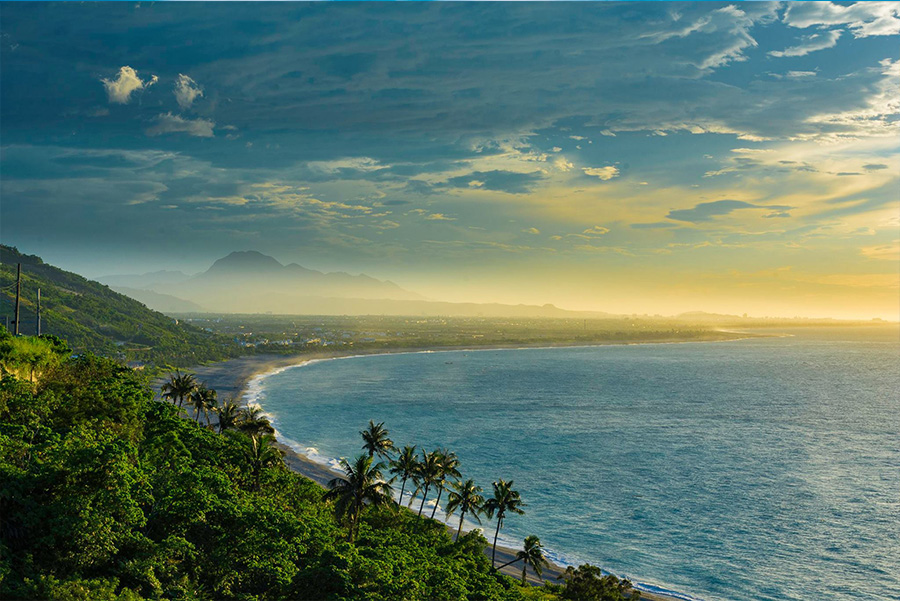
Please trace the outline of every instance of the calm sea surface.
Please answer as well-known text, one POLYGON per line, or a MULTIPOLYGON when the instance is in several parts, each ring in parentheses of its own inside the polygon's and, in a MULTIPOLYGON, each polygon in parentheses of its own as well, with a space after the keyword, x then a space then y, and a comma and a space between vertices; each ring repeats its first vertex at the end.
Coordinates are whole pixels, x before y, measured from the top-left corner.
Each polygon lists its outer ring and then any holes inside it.
POLYGON ((900 598, 900 335, 889 328, 839 328, 823 330, 784 330, 794 336, 729 342, 401 354, 323 361, 283 371, 255 383, 259 402, 272 415, 279 434, 321 461, 361 453, 360 431, 370 419, 385 422, 395 443, 448 448, 459 454, 464 477, 472 477, 488 492, 497 478, 512 479, 527 504, 527 515, 509 517, 501 537, 513 545, 535 533, 558 560, 574 564, 590 562, 635 581, 707 600, 900 598))

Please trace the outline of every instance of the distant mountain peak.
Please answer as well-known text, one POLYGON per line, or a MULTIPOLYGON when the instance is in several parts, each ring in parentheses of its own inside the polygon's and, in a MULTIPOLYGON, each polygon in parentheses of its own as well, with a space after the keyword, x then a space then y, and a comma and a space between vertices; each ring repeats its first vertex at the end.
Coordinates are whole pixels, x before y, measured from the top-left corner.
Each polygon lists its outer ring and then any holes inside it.
POLYGON ((252 270, 256 273, 263 271, 269 271, 282 270, 284 266, 274 258, 254 250, 236 251, 216 261, 209 269, 206 273, 226 271, 237 271, 252 270))

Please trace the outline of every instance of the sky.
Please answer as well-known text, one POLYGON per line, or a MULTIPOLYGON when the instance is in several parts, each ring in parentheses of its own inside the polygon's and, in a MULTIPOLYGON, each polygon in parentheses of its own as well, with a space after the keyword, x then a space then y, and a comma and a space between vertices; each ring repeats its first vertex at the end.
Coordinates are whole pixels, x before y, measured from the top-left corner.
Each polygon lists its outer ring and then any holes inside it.
POLYGON ((543 304, 620 313, 672 314, 694 310, 759 315, 900 319, 900 3, 635 2, 615 3, 154 3, 1 3, 0 11, 0 235, 2 242, 89 277, 167 269, 196 273, 231 251, 252 249, 315 269, 369 274, 438 300, 543 304))

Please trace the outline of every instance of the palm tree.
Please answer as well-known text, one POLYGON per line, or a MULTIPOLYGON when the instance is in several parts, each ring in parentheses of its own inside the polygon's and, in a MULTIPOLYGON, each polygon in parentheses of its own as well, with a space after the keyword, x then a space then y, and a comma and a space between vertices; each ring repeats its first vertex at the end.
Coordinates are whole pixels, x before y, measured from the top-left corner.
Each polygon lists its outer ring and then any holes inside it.
POLYGON ((534 535, 530 535, 524 539, 524 546, 523 550, 517 552, 516 557, 512 560, 500 566, 498 570, 519 560, 523 560, 522 581, 522 586, 526 586, 527 569, 530 565, 539 579, 540 578, 544 567, 551 565, 543 555, 543 547, 538 537, 534 535))
POLYGON ((460 509, 460 515, 459 526, 456 538, 458 540, 461 534, 465 514, 469 513, 480 525, 481 521, 478 515, 483 512, 484 497, 481 494, 482 488, 476 485, 473 480, 469 479, 463 483, 459 482, 452 483, 453 490, 448 494, 448 500, 446 510, 448 516, 452 515, 456 509, 460 509))
POLYGON ((325 500, 336 500, 335 510, 340 519, 348 518, 349 524, 348 540, 352 542, 357 534, 360 514, 364 506, 369 505, 377 506, 389 503, 392 498, 392 489, 390 484, 383 479, 382 470, 385 464, 379 463, 373 464, 373 458, 365 455, 361 455, 351 464, 345 459, 341 459, 340 466, 346 474, 346 478, 335 478, 328 483, 330 490, 325 493, 325 500))
POLYGON ((435 482, 438 478, 440 469, 439 462, 440 457, 438 452, 427 453, 423 451, 422 459, 419 463, 418 478, 420 489, 424 489, 423 496, 418 515, 421 516, 429 489, 435 482))
POLYGON ((274 430, 269 420, 265 415, 261 407, 256 405, 240 408, 237 426, 238 430, 246 434, 273 434, 274 430))
POLYGON ((190 396, 197 387, 197 383, 193 374, 183 374, 177 370, 174 374, 170 374, 170 379, 161 386, 162 397, 169 401, 178 403, 178 407, 181 408, 184 400, 190 396))
POLYGON ((195 422, 199 423, 199 417, 201 410, 205 414, 207 425, 209 425, 209 408, 215 408, 217 401, 217 394, 216 390, 207 388, 205 384, 200 384, 192 391, 189 397, 194 409, 195 417, 195 422))
POLYGON ((439 456, 438 465, 438 475, 435 481, 438 491, 438 495, 432 513, 431 518, 433 519, 437 510, 443 490, 447 483, 449 478, 453 478, 455 482, 461 475, 458 469, 459 461, 456 454, 445 450, 438 451, 439 456))
POLYGON ((370 419, 367 429, 359 432, 364 441, 363 449, 367 451, 370 458, 377 454, 381 458, 388 459, 390 453, 394 448, 393 441, 388 437, 389 431, 383 427, 385 422, 376 424, 370 419))
POLYGON ((223 433, 225 430, 237 427, 240 417, 240 409, 232 400, 228 400, 224 404, 214 410, 216 411, 218 420, 218 429, 219 433, 223 433))
POLYGON ((402 478, 402 484, 398 503, 402 503, 402 498, 405 490, 405 486, 409 478, 414 478, 418 468, 418 461, 416 457, 416 445, 411 446, 406 445, 399 453, 396 459, 390 461, 390 473, 402 478))
POLYGON ((249 437, 251 443, 245 447, 244 452, 245 457, 250 467, 254 491, 260 491, 260 477, 261 473, 264 468, 272 467, 279 464, 282 458, 282 451, 273 446, 276 441, 275 437, 270 434, 266 434, 260 435, 254 434, 249 437))
POLYGON ((520 514, 525 514, 521 507, 525 505, 522 501, 518 492, 512 489, 513 481, 506 482, 502 479, 493 483, 493 497, 488 499, 484 504, 484 510, 488 517, 493 519, 496 514, 497 525, 493 542, 492 559, 492 567, 495 561, 497 539, 504 520, 508 512, 520 514))

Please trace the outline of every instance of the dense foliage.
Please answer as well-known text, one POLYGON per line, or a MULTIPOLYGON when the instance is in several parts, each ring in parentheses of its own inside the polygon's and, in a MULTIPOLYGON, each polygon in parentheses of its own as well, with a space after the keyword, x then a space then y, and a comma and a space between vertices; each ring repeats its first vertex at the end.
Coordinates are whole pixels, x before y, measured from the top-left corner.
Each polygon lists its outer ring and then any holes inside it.
POLYGON ((13 247, 0 245, 0 323, 14 320, 15 287, 17 264, 22 264, 22 279, 20 309, 20 334, 35 334, 37 289, 41 290, 42 331, 64 338, 76 352, 88 351, 129 361, 138 361, 155 364, 192 365, 204 361, 237 356, 242 350, 228 337, 208 332, 149 309, 139 302, 112 290, 106 286, 44 263, 39 257, 23 254, 13 247))
POLYGON ((389 508, 362 511, 356 543, 347 543, 347 531, 335 520, 333 507, 322 499, 324 491, 312 482, 286 470, 280 461, 260 470, 258 493, 249 449, 254 439, 234 430, 224 436, 180 416, 175 405, 156 401, 131 370, 109 360, 88 355, 66 360, 45 371, 36 384, 7 375, 0 384, 0 507, 2 514, 2 598, 112 599, 116 598, 367 599, 502 599, 519 597, 509 579, 491 573, 480 536, 472 533, 453 544, 443 525, 389 508))
MULTIPOLYGON (((340 489, 329 495, 318 485, 286 469, 267 431, 267 420, 242 409, 234 427, 219 433, 214 425, 186 418, 174 402, 158 401, 134 371, 114 361, 90 355, 70 356, 59 339, 12 338, 0 327, 0 364, 15 367, 4 372, 0 386, 0 597, 5 599, 118 600, 153 599, 463 599, 472 600, 557 599, 569 586, 521 587, 516 581, 491 569, 486 540, 476 531, 453 540, 444 525, 403 508, 381 495, 380 503, 364 491, 360 503, 349 504, 340 489), (36 373, 17 371, 15 358, 18 347, 41 348, 48 357, 36 373)), ((367 454, 358 460, 359 491, 378 480, 367 454)))

